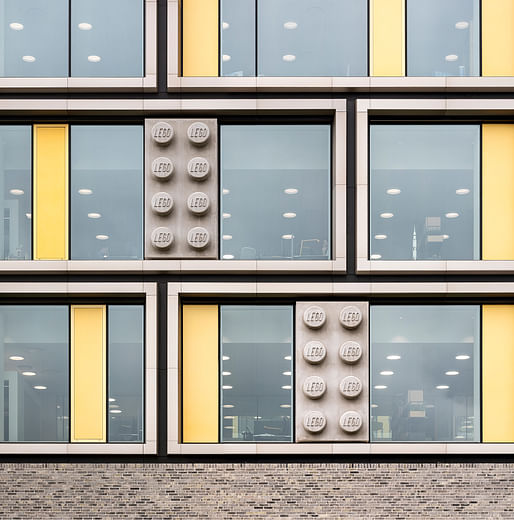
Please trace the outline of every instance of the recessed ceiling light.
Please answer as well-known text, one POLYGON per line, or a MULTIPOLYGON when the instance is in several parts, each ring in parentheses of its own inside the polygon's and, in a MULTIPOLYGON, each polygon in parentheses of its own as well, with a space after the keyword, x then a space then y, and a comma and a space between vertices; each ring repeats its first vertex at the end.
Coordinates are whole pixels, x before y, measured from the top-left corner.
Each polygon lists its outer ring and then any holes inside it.
POLYGON ((383 257, 381 256, 383 255, 377 254, 371 254, 370 257, 370 259, 377 260, 383 257))
POLYGON ((101 218, 101 214, 100 213, 96 213, 92 212, 87 214, 88 218, 93 219, 97 219, 101 218))
POLYGON ((20 23, 16 22, 13 22, 9 24, 9 26, 12 30, 19 31, 23 30, 24 29, 24 25, 20 23))
POLYGON ((26 359, 22 356, 18 355, 12 355, 14 356, 10 356, 9 359, 15 361, 20 361, 26 359))
POLYGON ((225 361, 230 360, 230 357, 225 355, 223 357, 222 355, 222 360, 225 361))
POLYGON ((286 371, 282 373, 283 375, 287 376, 291 376, 292 374, 292 372, 290 371, 286 371))
POLYGON ((113 414, 118 414, 122 413, 122 410, 118 409, 112 409, 108 411, 113 414))
POLYGON ((295 55, 287 54, 282 57, 283 61, 288 62, 294 62, 296 60, 296 56, 295 55))
POLYGON ((35 385, 33 388, 37 390, 46 390, 47 388, 46 386, 42 385, 35 385))
POLYGON ((84 22, 82 22, 78 24, 79 31, 80 30, 85 31, 88 31, 92 29, 92 25, 90 23, 84 22))
POLYGON ((292 360, 292 356, 290 355, 288 355, 283 358, 286 360, 292 360))
POLYGON ((230 190, 225 188, 222 191, 223 195, 226 195, 230 193, 230 190))
POLYGON ((380 217, 384 219, 389 219, 394 217, 394 214, 390 212, 384 212, 380 214, 380 217))
POLYGON ((280 387, 283 389, 288 390, 292 389, 292 386, 290 385, 285 385, 280 387))
POLYGON ((387 371, 382 371, 381 370, 380 375, 386 376, 390 376, 395 374, 393 373, 395 372, 391 371, 385 370, 387 371))
POLYGON ((371 404, 371 408, 376 408, 379 406, 375 404, 371 404))
POLYGON ((36 61, 36 58, 34 56, 28 55, 26 55, 22 57, 23 62, 32 63, 36 61))
POLYGON ((454 370, 450 371, 445 372, 445 374, 449 376, 454 376, 459 375, 459 372, 454 370))
POLYGON ((289 404, 281 404, 280 407, 283 408, 291 408, 291 405, 289 404))
POLYGON ((228 371, 223 371, 222 374, 224 376, 228 376, 232 375, 232 373, 228 371))
POLYGON ((225 219, 231 218, 231 214, 229 213, 223 213, 222 216, 225 219))
POLYGON ((222 22, 222 28, 225 30, 229 28, 230 26, 231 25, 227 22, 222 22))
POLYGON ((445 234, 444 235, 443 233, 442 238, 445 240, 450 238, 449 235, 445 234))
POLYGON ((457 195, 466 195, 470 193, 470 189, 464 188, 459 188, 461 189, 457 189, 456 192, 457 195))
POLYGON ((223 385, 222 388, 224 390, 228 390, 233 388, 232 386, 228 385, 223 385))
POLYGON ((22 375, 27 376, 35 376, 36 374, 35 372, 31 371, 26 371, 22 372, 22 375))
POLYGON ((298 189, 294 188, 286 188, 288 189, 284 189, 284 193, 291 195, 296 194, 298 193, 298 189))
POLYGON ((108 235, 100 234, 98 235, 96 235, 96 239, 101 240, 108 240, 109 238, 109 236, 108 235))
POLYGON ((116 399, 114 398, 109 398, 108 401, 111 402, 116 402, 116 399))
POLYGON ((386 359, 391 360, 397 360, 401 359, 401 356, 399 355, 390 355, 386 357, 386 359))
POLYGON ((283 217, 286 218, 294 218, 296 217, 296 213, 292 212, 285 212, 287 213, 283 213, 283 217))
POLYGON ((460 21, 455 24, 455 28, 461 30, 467 29, 469 26, 469 22, 465 21, 460 21))
POLYGON ((447 385, 440 385, 436 386, 436 389, 445 390, 445 389, 449 389, 449 386, 447 385))
POLYGON ((386 193, 390 195, 397 195, 401 193, 401 190, 397 188, 391 188, 387 190, 386 189, 386 193))
POLYGON ((297 28, 298 26, 298 24, 296 22, 292 21, 288 21, 283 24, 283 27, 288 30, 293 30, 297 28))
POLYGON ((24 190, 20 189, 11 189, 10 192, 13 195, 20 196, 24 194, 24 190))
POLYGON ((94 192, 90 189, 84 188, 82 188, 78 190, 78 193, 81 195, 90 195, 94 192))
POLYGON ((291 234, 285 234, 281 236, 281 238, 287 240, 291 240, 293 239, 293 235, 291 234))
POLYGON ((378 234, 373 237, 377 240, 383 240, 387 239, 387 235, 385 234, 378 234))
POLYGON ((235 418, 235 416, 230 416, 231 415, 227 416, 224 416, 224 420, 225 419, 231 420, 235 418))
POLYGON ((470 359, 470 356, 468 355, 457 355, 455 359, 458 360, 466 360, 470 359))
POLYGON ((235 428, 232 426, 224 426, 224 429, 228 429, 231 430, 235 428))
POLYGON ((458 60, 458 55, 452 54, 445 56, 445 60, 448 62, 453 62, 458 60))
POLYGON ((387 389, 387 386, 385 385, 375 385, 374 388, 375 389, 379 390, 386 389, 387 389))
POLYGON ((87 58, 89 62, 93 63, 97 63, 101 61, 101 57, 96 55, 91 55, 87 58))
POLYGON ((221 257, 224 259, 233 259, 235 258, 234 255, 230 254, 226 254, 221 257))
POLYGON ((455 212, 450 212, 445 214, 445 217, 449 219, 454 219, 459 217, 459 213, 455 212))
POLYGON ((227 62, 231 60, 231 56, 226 54, 223 54, 222 56, 222 60, 223 62, 227 62))
POLYGON ((225 404, 224 403, 223 408, 234 408, 234 405, 232 404, 225 404))
POLYGON ((231 235, 230 235, 226 234, 228 235, 223 235, 222 238, 224 240, 232 240, 233 236, 231 235))
POLYGON ((27 219, 31 219, 32 216, 31 213, 27 213, 25 214, 27 219))

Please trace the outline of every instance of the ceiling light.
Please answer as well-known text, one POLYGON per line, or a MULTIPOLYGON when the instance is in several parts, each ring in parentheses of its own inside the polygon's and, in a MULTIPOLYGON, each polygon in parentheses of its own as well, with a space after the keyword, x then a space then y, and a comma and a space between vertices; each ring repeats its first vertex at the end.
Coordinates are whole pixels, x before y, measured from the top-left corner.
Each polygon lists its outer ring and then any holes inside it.
POLYGON ((280 407, 283 408, 291 408, 291 405, 289 404, 281 404, 280 407))
POLYGON ((394 373, 395 372, 391 371, 385 370, 387 371, 382 371, 381 370, 380 375, 386 376, 390 376, 394 374, 394 373))
POLYGON ((10 356, 9 359, 15 361, 19 361, 24 360, 24 357, 19 355, 12 355, 14 356, 10 356))
POLYGON ((230 240, 234 237, 231 235, 230 235, 226 234, 228 235, 223 235, 222 238, 224 240, 230 240))
POLYGON ((33 388, 37 390, 46 390, 47 388, 46 386, 42 385, 35 385, 33 388))
POLYGON ((254 416, 253 418, 256 420, 258 420, 262 419, 262 416, 254 416))
POLYGON ((92 29, 92 25, 91 24, 86 22, 81 22, 83 23, 79 23, 78 26, 79 30, 88 31, 92 29))
POLYGON ((449 389, 449 386, 445 385, 439 385, 435 387, 437 388, 435 389, 446 390, 444 389, 449 389))
POLYGON ((458 360, 466 360, 470 359, 470 356, 468 355, 457 355, 455 359, 458 360))
POLYGON ((222 360, 226 361, 231 359, 230 358, 230 357, 225 355, 222 357, 222 360))
POLYGON ((452 54, 445 56, 445 60, 448 62, 453 62, 458 60, 458 55, 452 54))
POLYGON ((228 371, 223 371, 222 374, 224 376, 228 376, 232 375, 232 373, 228 371))
POLYGON ((283 61, 288 62, 294 62, 296 60, 296 56, 295 55, 287 54, 289 55, 285 55, 282 57, 283 61))
POLYGON ((118 414, 122 413, 122 410, 118 409, 111 409, 109 412, 113 414, 118 414))
POLYGON ((449 376, 454 376, 459 375, 459 372, 454 370, 450 371, 445 372, 445 374, 449 376))
POLYGON ((457 195, 466 195, 470 193, 470 189, 466 188, 459 188, 461 189, 457 189, 456 192, 457 195))
POLYGON ((370 259, 377 260, 383 257, 381 256, 383 255, 377 254, 371 254, 370 257, 370 259))
POLYGON ((293 235, 291 234, 285 234, 281 236, 281 238, 287 240, 291 240, 293 239, 293 235))
POLYGON ((442 238, 445 240, 450 238, 449 235, 445 234, 444 235, 443 233, 442 238))
POLYGON ((231 56, 226 54, 223 54, 222 56, 222 60, 223 62, 227 62, 231 60, 231 56))
POLYGON ((23 24, 17 22, 13 22, 9 24, 9 26, 12 30, 19 31, 23 30, 24 27, 23 24))
POLYGON ((231 214, 229 213, 223 213, 222 216, 225 219, 231 218, 231 214))
POLYGON ((290 371, 286 371, 282 373, 283 375, 287 376, 291 376, 292 374, 292 372, 290 371))
POLYGON ((24 194, 24 191, 21 189, 11 189, 10 192, 13 195, 19 196, 24 194))
POLYGON ((459 213, 455 212, 450 212, 445 214, 445 217, 449 219, 454 219, 459 217, 459 213))
POLYGON ((32 216, 31 213, 27 213, 25 214, 27 219, 31 219, 32 216))
POLYGON ((109 238, 109 236, 108 235, 100 234, 98 235, 96 235, 96 239, 101 240, 108 240, 109 238))
POLYGON ((23 62, 32 63, 36 61, 36 58, 34 56, 28 55, 26 55, 22 57, 23 62))
POLYGON ((286 356, 283 358, 286 360, 292 360, 292 356, 290 355, 286 356))
POLYGON ((91 189, 83 188, 82 188, 78 190, 78 193, 81 195, 91 195, 93 193, 91 189))
POLYGON ((228 189, 223 189, 222 191, 223 195, 226 195, 230 193, 230 190, 228 189))
POLYGON ((371 408, 376 408, 379 406, 375 404, 371 404, 371 408))
POLYGON ((97 63, 101 61, 101 57, 96 55, 91 55, 87 58, 89 62, 93 63, 97 63))
POLYGON ((235 418, 235 416, 224 416, 224 420, 225 419, 231 420, 235 418))
POLYGON ((401 193, 401 190, 397 188, 391 188, 387 190, 386 189, 386 193, 390 195, 397 195, 401 193))
POLYGON ((221 257, 224 259, 233 259, 235 258, 234 255, 230 254, 226 254, 221 257))
POLYGON ((292 212, 285 212, 287 213, 283 213, 283 217, 286 218, 294 218, 296 217, 296 213, 292 212))
POLYGON ((387 239, 387 235, 385 234, 378 234, 373 237, 377 240, 382 240, 387 239))
POLYGON ((222 22, 222 28, 225 30, 229 28, 230 26, 231 25, 227 22, 222 22))
POLYGON ((228 390, 233 388, 232 386, 228 385, 223 385, 222 388, 224 390, 228 390))
POLYGON ((234 408, 234 405, 232 404, 225 404, 224 403, 223 408, 234 408))
POLYGON ((390 218, 394 217, 394 214, 390 212, 385 212, 380 214, 380 217, 384 219, 390 219, 390 218))
POLYGON ((94 213, 89 213, 87 214, 88 218, 93 219, 97 219, 101 218, 101 214, 100 213, 96 213, 92 212, 94 213))
POLYGON ((108 401, 111 402, 116 402, 116 399, 114 398, 109 398, 108 401))
POLYGON ((284 193, 290 195, 296 194, 298 193, 298 189, 294 188, 288 188, 284 190, 284 193))
POLYGON ((399 355, 390 355, 386 357, 386 359, 391 360, 397 360, 401 359, 401 356, 399 355))
POLYGON ((35 376, 36 374, 35 372, 31 371, 26 371, 22 372, 22 375, 27 376, 35 376))
POLYGON ((298 24, 296 22, 292 21, 288 21, 283 24, 283 27, 288 30, 293 30, 297 28, 298 26, 298 24))
POLYGON ((232 426, 224 426, 224 429, 230 429, 231 430, 235 428, 232 426))
POLYGON ((283 385, 285 386, 281 386, 281 388, 287 390, 289 390, 293 387, 290 385, 283 385))
POLYGON ((455 24, 455 28, 460 30, 464 30, 468 28, 469 26, 469 22, 465 21, 460 21, 455 24))
POLYGON ((375 385, 374 388, 375 389, 379 390, 386 389, 387 389, 387 386, 385 385, 375 385))

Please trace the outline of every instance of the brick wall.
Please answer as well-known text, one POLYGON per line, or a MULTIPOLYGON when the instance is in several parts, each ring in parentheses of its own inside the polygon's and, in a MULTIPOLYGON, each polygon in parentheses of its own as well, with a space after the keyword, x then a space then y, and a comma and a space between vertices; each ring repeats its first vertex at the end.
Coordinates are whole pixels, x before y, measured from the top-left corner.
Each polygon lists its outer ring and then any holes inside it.
POLYGON ((8 464, 0 465, 0 483, 1 497, 0 518, 28 519, 180 518, 239 519, 244 517, 263 518, 350 518, 354 519, 455 518, 505 519, 514 518, 514 499, 512 495, 514 476, 514 464, 413 464, 111 464, 8 464))

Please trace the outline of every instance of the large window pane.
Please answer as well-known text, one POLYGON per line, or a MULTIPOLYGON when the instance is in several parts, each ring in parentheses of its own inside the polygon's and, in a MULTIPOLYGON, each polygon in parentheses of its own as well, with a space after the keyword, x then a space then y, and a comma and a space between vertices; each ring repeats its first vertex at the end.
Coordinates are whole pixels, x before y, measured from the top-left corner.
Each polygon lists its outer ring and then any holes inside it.
POLYGON ((68 306, 0 306, 0 373, 2 377, 0 388, 0 439, 4 442, 58 442, 68 441, 69 417, 69 366, 68 362, 69 342, 68 323, 69 315, 68 306))
POLYGON ((0 4, 0 76, 7 77, 68 77, 68 0, 3 0, 0 4))
POLYGON ((371 397, 372 441, 478 442, 480 438, 479 356, 480 348, 480 306, 376 306, 371 308, 371 370, 372 392, 371 397))
POLYGON ((221 306, 221 408, 220 412, 221 438, 223 442, 292 442, 292 392, 293 310, 291 306, 227 306, 221 306))
POLYGON ((0 228, 0 259, 7 259, 11 260, 22 259, 26 260, 31 259, 31 202, 32 198, 31 191, 31 126, 0 126, 0 211, 3 218, 0 228))
POLYGON ((143 0, 72 0, 71 41, 71 75, 81 77, 143 77, 143 0))
POLYGON ((221 134, 222 226, 221 255, 223 259, 330 259, 330 127, 326 125, 238 125, 222 127, 221 134))
POLYGON ((480 125, 371 125, 370 134, 370 258, 386 260, 438 260, 479 259, 480 232, 479 227, 480 125))
POLYGON ((407 0, 407 72, 409 76, 479 76, 480 23, 479 16, 479 0, 407 0))
POLYGON ((144 329, 144 307, 140 305, 134 306, 127 306, 109 305, 108 310, 108 358, 109 362, 108 385, 108 407, 109 411, 108 438, 109 442, 143 442, 144 438, 143 407, 144 329))
POLYGON ((143 132, 141 126, 71 126, 71 259, 141 259, 143 244, 143 132))
POLYGON ((367 43, 368 37, 367 0, 258 0, 258 76, 367 76, 367 43))
POLYGON ((221 76, 255 76, 255 18, 256 0, 221 0, 221 25, 220 30, 221 52, 221 76))

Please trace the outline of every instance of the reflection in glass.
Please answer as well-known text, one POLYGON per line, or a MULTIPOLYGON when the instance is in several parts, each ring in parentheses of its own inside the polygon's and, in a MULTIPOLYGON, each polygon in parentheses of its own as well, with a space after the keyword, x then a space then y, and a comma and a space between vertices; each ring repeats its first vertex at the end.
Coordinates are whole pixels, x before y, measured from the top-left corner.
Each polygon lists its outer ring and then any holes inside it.
POLYGON ((2 42, 0 54, 0 77, 68 77, 68 0, 3 0, 0 5, 0 41, 2 42))
POLYGON ((108 310, 108 360, 109 364, 108 383, 108 414, 109 418, 108 429, 108 442, 144 442, 143 401, 144 331, 143 325, 144 315, 144 309, 143 305, 129 306, 109 305, 108 310))
POLYGON ((221 252, 222 259, 265 259, 278 260, 289 259, 302 260, 330 259, 330 197, 330 127, 326 125, 245 125, 227 126, 221 127, 221 227, 222 231, 221 252))
POLYGON ((221 53, 220 59, 222 76, 255 76, 255 0, 221 0, 221 14, 220 31, 221 53))
POLYGON ((2 442, 68 442, 69 414, 69 403, 68 324, 69 314, 67 306, 25 306, 0 306, 0 373, 2 377, 0 388, 0 438, 2 442))
POLYGON ((220 411, 221 436, 222 442, 292 442, 292 389, 293 311, 292 306, 235 306, 223 305, 221 309, 221 407, 220 411))
POLYGON ((407 75, 412 76, 479 76, 479 51, 480 39, 479 0, 407 0, 407 75))
POLYGON ((71 259, 104 259, 108 260, 141 259, 143 243, 143 132, 141 126, 71 126, 71 259))
POLYGON ((480 141, 480 125, 371 125, 370 133, 370 258, 386 260, 440 260, 479 259, 480 141))
POLYGON ((258 0, 258 76, 367 76, 367 42, 368 28, 367 0, 258 0))
POLYGON ((78 77, 143 77, 143 0, 72 0, 71 41, 71 75, 78 77))
POLYGON ((11 260, 26 260, 31 259, 31 231, 32 215, 31 202, 32 198, 31 191, 31 126, 0 126, 0 210, 3 217, 3 224, 0 228, 0 259, 11 260))
POLYGON ((371 308, 371 386, 372 441, 462 442, 478 442, 480 438, 479 359, 480 339, 480 306, 375 306, 371 308))

